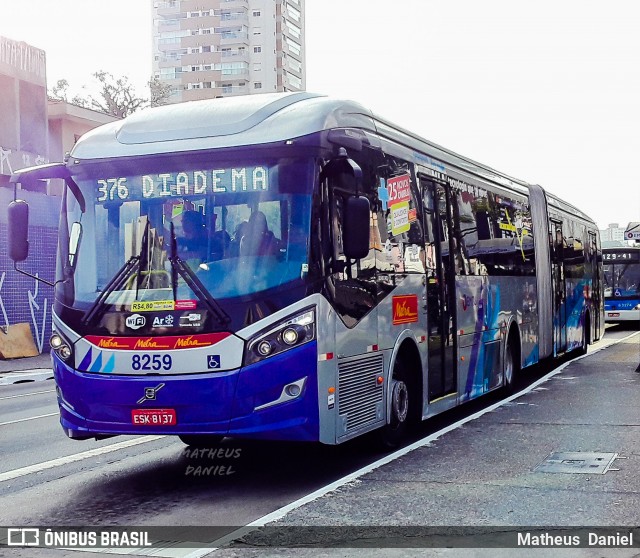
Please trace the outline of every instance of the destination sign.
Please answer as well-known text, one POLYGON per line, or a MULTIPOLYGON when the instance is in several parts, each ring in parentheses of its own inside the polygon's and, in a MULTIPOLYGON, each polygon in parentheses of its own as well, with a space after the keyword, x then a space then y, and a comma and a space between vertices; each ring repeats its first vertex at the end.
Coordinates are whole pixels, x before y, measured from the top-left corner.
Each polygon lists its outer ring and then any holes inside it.
POLYGON ((172 173, 150 174, 133 177, 110 177, 96 180, 97 197, 96 202, 101 203, 148 199, 179 197, 197 195, 249 192, 261 192, 269 190, 270 178, 270 169, 264 166, 246 167, 185 171, 172 173))
POLYGON ((629 252, 607 252, 603 253, 603 261, 619 261, 621 262, 640 261, 640 251, 631 251, 629 252))

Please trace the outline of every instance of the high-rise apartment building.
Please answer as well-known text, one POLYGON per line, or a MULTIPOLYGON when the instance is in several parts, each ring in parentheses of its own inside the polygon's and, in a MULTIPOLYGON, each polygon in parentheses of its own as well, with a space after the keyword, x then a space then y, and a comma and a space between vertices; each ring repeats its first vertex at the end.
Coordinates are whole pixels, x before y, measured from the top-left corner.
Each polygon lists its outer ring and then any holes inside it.
POLYGON ((153 20, 153 74, 164 84, 171 85, 172 93, 169 99, 171 103, 215 97, 275 92, 305 90, 304 0, 152 0, 153 20))

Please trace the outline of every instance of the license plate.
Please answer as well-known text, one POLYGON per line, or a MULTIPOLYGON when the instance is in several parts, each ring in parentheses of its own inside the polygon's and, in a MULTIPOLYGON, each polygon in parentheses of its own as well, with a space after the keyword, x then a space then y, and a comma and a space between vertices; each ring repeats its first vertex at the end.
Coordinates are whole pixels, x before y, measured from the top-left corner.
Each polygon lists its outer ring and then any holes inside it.
POLYGON ((146 426, 168 426, 177 424, 176 413, 174 409, 135 409, 131 411, 131 416, 132 424, 146 426))
POLYGON ((621 315, 618 313, 614 313, 610 312, 609 314, 608 312, 608 317, 618 317, 621 315))

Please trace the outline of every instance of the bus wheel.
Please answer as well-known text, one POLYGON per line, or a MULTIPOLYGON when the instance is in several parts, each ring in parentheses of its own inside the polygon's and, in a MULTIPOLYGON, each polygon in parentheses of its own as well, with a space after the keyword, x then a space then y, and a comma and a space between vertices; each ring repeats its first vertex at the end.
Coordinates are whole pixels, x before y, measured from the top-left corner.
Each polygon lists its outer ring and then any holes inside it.
POLYGON ((398 356, 395 362, 392 379, 392 385, 390 405, 390 422, 383 427, 378 431, 380 443, 383 449, 393 449, 397 447, 406 434, 409 424, 411 415, 410 402, 410 386, 407 377, 406 367, 402 358, 398 356))
POLYGON ((224 438, 224 436, 218 435, 179 435, 180 440, 187 445, 196 448, 213 448, 217 447, 224 438))
POLYGON ((582 340, 581 345, 579 349, 579 355, 583 355, 587 354, 588 346, 590 343, 590 318, 588 313, 585 318, 584 324, 582 330, 582 340))
POLYGON ((514 349, 514 342, 511 336, 505 349, 504 364, 504 387, 507 393, 513 393, 515 386, 515 382, 517 371, 519 367, 516 363, 514 349))

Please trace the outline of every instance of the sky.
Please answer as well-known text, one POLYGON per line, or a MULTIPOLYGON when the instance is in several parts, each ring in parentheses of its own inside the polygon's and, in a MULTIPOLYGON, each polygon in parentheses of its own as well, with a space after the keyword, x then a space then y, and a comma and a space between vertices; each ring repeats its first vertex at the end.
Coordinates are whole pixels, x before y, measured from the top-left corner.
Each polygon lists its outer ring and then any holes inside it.
MULTIPOLYGON (((307 90, 357 101, 381 116, 429 140, 516 178, 536 183, 585 211, 604 229, 608 224, 640 221, 640 174, 635 165, 640 156, 640 2, 631 0, 306 0, 306 44, 307 90)), ((0 35, 46 50, 48 87, 65 78, 73 91, 92 83, 91 74, 102 69, 118 77, 127 76, 140 96, 147 96, 145 85, 151 76, 151 0, 0 0, 0 35)))

